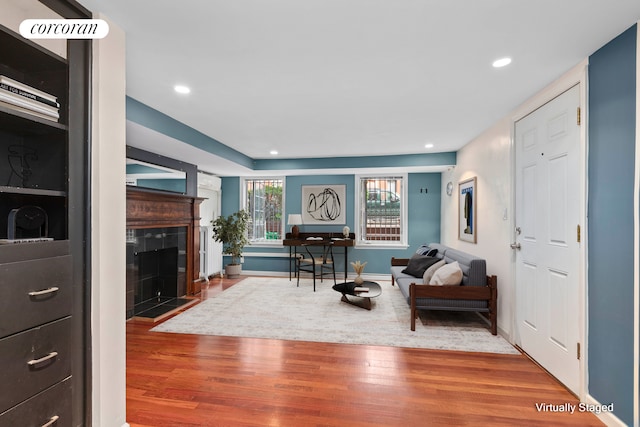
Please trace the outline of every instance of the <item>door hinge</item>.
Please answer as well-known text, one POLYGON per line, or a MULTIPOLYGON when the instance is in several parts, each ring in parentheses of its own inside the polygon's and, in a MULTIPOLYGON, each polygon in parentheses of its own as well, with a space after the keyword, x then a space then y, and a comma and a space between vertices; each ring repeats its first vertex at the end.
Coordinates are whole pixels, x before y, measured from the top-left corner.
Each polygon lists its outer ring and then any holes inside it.
POLYGON ((580 126, 581 124, 581 108, 579 107, 577 107, 577 125, 580 126))
POLYGON ((581 241, 581 229, 580 225, 577 225, 577 242, 580 243, 581 241))
POLYGON ((577 355, 576 355, 578 360, 580 360, 581 356, 581 346, 579 342, 577 344, 577 355))

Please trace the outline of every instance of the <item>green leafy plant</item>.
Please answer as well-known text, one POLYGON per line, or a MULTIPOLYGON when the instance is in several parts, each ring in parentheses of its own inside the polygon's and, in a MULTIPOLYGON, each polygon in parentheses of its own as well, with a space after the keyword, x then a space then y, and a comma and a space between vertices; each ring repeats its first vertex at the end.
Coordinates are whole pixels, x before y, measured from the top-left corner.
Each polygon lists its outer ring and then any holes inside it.
POLYGON ((213 227, 213 240, 223 243, 223 253, 231 255, 232 259, 230 263, 238 265, 245 245, 249 244, 247 237, 247 227, 249 216, 246 211, 241 210, 226 217, 220 216, 211 222, 213 227))

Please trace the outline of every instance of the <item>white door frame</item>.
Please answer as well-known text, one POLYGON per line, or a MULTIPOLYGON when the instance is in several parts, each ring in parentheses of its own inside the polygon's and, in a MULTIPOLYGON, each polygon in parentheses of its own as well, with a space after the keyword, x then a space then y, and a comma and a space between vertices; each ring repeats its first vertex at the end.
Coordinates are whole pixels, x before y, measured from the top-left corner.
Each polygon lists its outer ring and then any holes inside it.
MULTIPOLYGON (((634 425, 640 425, 640 326, 640 266, 638 260, 640 252, 640 124, 640 70, 640 43, 636 43, 636 134, 635 155, 634 196, 634 308, 634 379, 633 377, 634 388, 633 404, 634 410, 634 425)), ((636 40, 640 40, 640 20, 638 24, 636 40)))
MULTIPOLYGON (((587 307, 587 250, 588 246, 587 223, 587 190, 588 186, 587 173, 587 152, 588 148, 587 139, 588 116, 586 107, 587 103, 587 70, 588 62, 586 59, 557 80, 517 108, 511 119, 510 127, 511 171, 511 179, 512 187, 510 224, 512 232, 512 242, 516 242, 515 222, 516 202, 516 186, 515 123, 540 107, 549 102, 575 85, 580 85, 580 103, 581 115, 579 161, 580 187, 580 221, 582 233, 580 247, 578 277, 579 299, 578 303, 579 329, 579 341, 581 345, 580 368, 580 383, 578 396, 583 402, 587 395, 587 359, 588 353, 587 332, 588 328, 587 307)), ((511 283, 513 284, 510 305, 514 308, 510 324, 511 335, 509 340, 514 343, 519 342, 518 331, 516 323, 517 315, 516 260, 515 251, 511 259, 511 283)))

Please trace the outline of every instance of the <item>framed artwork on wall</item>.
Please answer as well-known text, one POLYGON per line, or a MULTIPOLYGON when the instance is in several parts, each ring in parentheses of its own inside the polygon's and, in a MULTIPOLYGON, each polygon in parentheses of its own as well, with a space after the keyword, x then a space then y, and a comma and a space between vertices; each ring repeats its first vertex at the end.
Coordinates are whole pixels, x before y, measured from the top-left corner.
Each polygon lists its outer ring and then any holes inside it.
POLYGON ((333 225, 346 224, 346 185, 302 185, 302 218, 304 224, 312 224, 333 225))
POLYGON ((459 183, 458 195, 459 201, 459 222, 458 227, 459 231, 458 235, 460 240, 461 240, 473 243, 477 243, 477 212, 476 208, 477 204, 477 190, 476 186, 478 178, 474 177, 459 183))

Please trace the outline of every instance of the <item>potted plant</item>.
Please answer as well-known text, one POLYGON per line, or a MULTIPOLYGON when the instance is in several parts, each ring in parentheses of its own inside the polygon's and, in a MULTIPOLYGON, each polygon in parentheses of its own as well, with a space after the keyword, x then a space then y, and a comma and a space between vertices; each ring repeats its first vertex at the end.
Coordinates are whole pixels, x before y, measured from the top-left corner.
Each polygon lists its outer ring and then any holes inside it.
POLYGON ((223 253, 231 255, 231 263, 225 266, 225 275, 230 278, 238 277, 241 272, 241 266, 240 259, 242 255, 243 247, 249 243, 246 233, 249 216, 246 211, 241 210, 226 217, 220 216, 211 222, 213 227, 213 237, 215 241, 223 243, 223 253))

